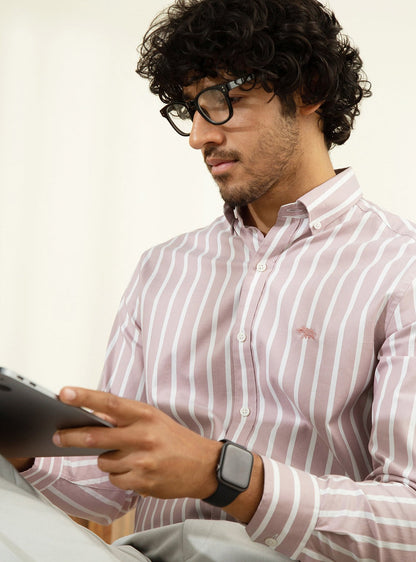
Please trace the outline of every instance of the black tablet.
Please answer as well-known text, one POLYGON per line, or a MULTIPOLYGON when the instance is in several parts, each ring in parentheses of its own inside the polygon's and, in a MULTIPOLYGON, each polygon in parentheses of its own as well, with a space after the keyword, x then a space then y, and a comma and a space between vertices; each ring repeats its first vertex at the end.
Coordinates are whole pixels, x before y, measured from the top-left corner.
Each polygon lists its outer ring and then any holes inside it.
POLYGON ((75 427, 90 426, 99 426, 112 427, 110 423, 101 419, 86 409, 76 407, 65 404, 53 393, 30 380, 7 369, 0 367, 0 454, 8 458, 53 456, 98 455, 105 451, 97 449, 69 448, 56 447, 52 441, 52 436, 56 430, 75 427))

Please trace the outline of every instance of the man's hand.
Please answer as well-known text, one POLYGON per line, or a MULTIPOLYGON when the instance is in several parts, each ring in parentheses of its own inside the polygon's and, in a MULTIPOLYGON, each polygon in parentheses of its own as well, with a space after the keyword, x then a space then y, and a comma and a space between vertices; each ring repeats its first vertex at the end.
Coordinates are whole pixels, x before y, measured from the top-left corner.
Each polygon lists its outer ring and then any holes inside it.
POLYGON ((32 467, 32 466, 34 462, 34 458, 7 458, 8 462, 11 464, 20 472, 27 470, 32 467))
MULTIPOLYGON (((62 430, 54 434, 54 441, 57 446, 107 449, 111 451, 101 455, 98 459, 98 467, 109 474, 110 481, 119 488, 134 490, 143 496, 150 496, 165 499, 188 497, 198 499, 202 499, 213 494, 217 488, 216 470, 222 443, 205 438, 182 426, 161 411, 147 404, 118 397, 108 393, 78 388, 66 388, 62 390, 59 397, 63 402, 76 406, 89 408, 114 424, 115 428, 90 427, 62 430)), ((249 488, 228 506, 224 508, 229 514, 247 524, 254 514, 263 494, 264 469, 261 457, 255 454, 253 470, 249 488)))
POLYGON ((64 388, 60 394, 60 399, 68 404, 90 408, 115 424, 114 428, 89 427, 61 430, 54 435, 55 445, 69 447, 90 447, 112 450, 101 455, 98 460, 98 467, 109 474, 110 481, 119 488, 134 490, 143 496, 150 496, 167 499, 184 497, 201 498, 208 497, 216 490, 217 484, 215 470, 222 444, 205 438, 180 425, 164 413, 149 405, 135 401, 124 399, 108 393, 78 388, 64 388))

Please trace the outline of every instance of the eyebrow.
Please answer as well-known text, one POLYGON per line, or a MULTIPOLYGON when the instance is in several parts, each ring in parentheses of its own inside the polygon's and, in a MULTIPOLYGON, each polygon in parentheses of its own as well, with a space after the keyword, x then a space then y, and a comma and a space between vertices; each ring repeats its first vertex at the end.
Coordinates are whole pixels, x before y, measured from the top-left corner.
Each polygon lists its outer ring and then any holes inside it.
MULTIPOLYGON (((232 87, 229 91, 234 90, 238 90, 241 92, 245 92, 249 91, 242 88, 243 84, 244 84, 248 81, 254 79, 254 75, 250 74, 245 78, 245 82, 236 86, 232 87)), ((195 98, 197 96, 193 97, 192 97, 188 94, 187 94, 182 91, 182 98, 184 102, 192 102, 195 98)), ((226 82, 219 82, 218 84, 214 84, 211 86, 206 86, 208 87, 202 89, 200 93, 205 90, 222 84, 229 84, 233 80, 226 82)), ((236 79, 238 80, 236 81, 240 80, 242 79, 236 79)))

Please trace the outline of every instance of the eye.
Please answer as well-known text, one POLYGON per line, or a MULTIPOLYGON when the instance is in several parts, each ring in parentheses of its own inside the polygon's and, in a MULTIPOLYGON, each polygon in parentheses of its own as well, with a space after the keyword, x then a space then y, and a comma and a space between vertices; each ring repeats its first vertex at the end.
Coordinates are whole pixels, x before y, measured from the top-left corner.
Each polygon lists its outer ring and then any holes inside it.
POLYGON ((188 119, 189 119, 189 112, 187 107, 183 105, 179 105, 181 106, 177 106, 176 110, 177 114, 178 117, 183 120, 188 119))
POLYGON ((232 105, 235 105, 236 104, 244 98, 242 97, 235 96, 231 97, 231 95, 229 98, 231 102, 232 105))

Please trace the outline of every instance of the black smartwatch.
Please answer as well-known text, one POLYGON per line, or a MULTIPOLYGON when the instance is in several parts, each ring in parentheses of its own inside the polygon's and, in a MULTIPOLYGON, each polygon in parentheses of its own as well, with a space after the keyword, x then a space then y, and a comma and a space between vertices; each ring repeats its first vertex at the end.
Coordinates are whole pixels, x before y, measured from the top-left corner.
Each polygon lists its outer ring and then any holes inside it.
POLYGON ((250 481, 253 465, 253 455, 245 448, 228 440, 221 440, 224 444, 222 448, 216 471, 218 486, 214 494, 202 500, 217 507, 224 507, 233 502, 237 496, 248 488, 250 481))

